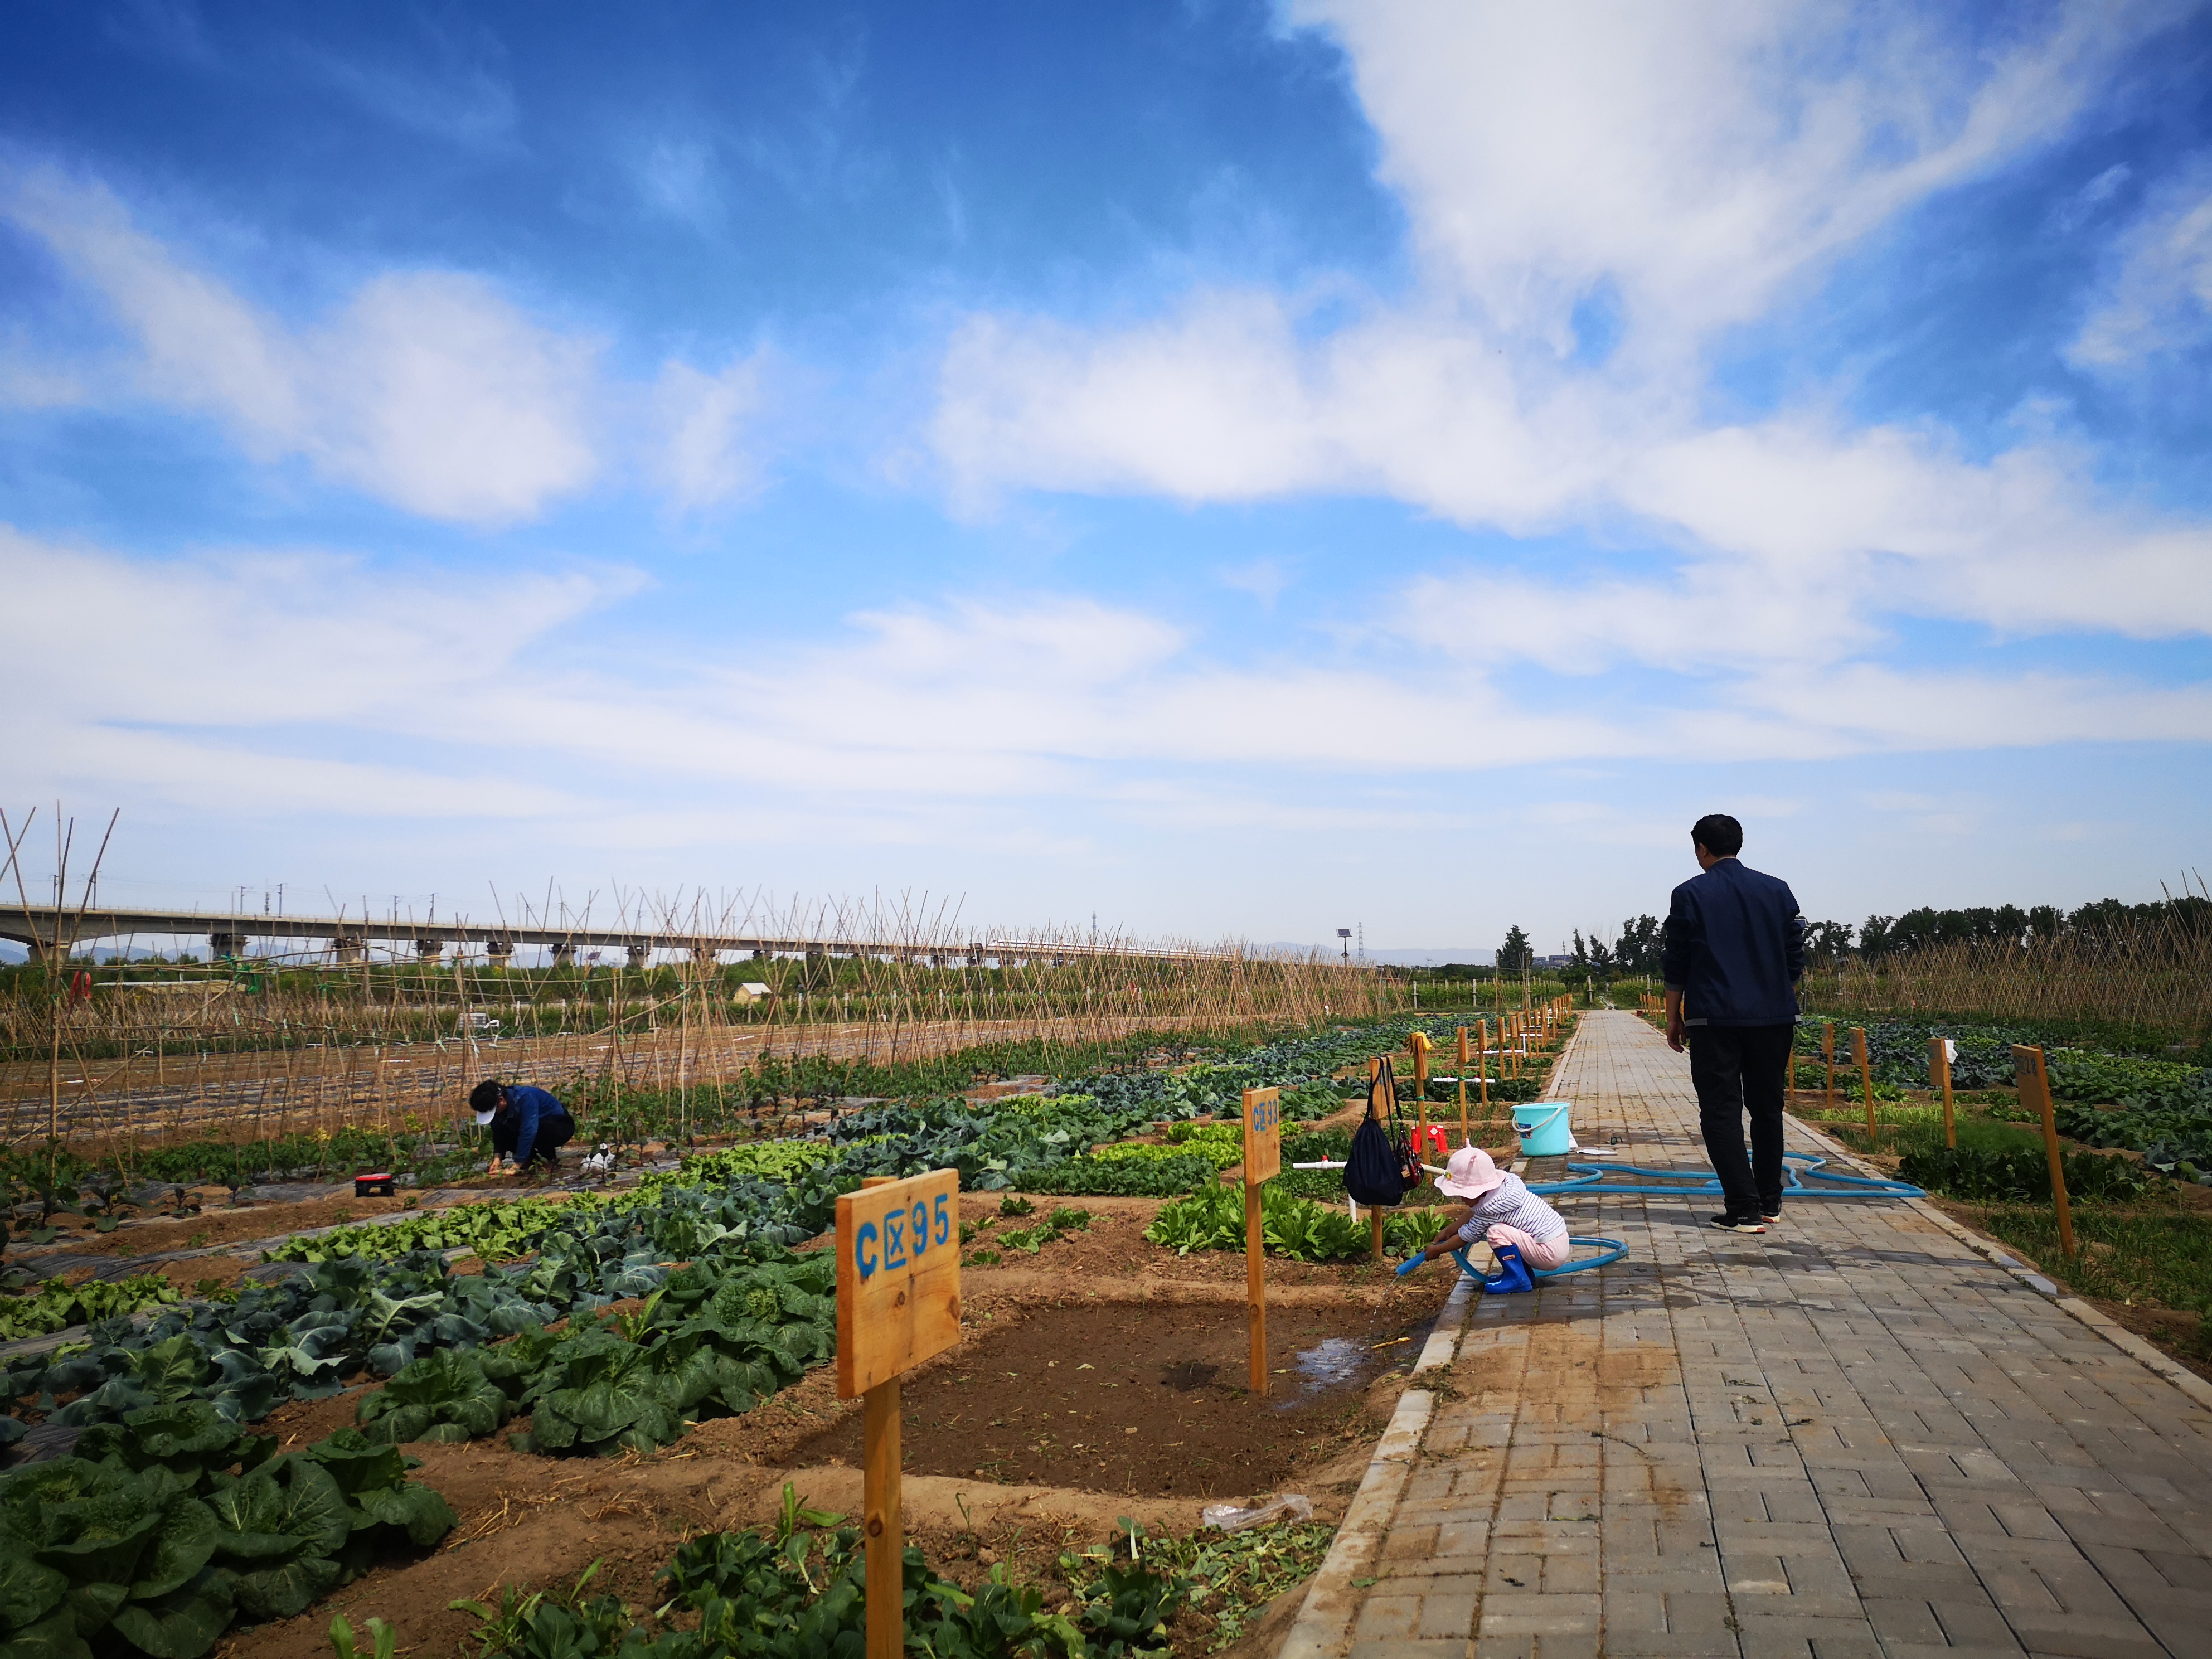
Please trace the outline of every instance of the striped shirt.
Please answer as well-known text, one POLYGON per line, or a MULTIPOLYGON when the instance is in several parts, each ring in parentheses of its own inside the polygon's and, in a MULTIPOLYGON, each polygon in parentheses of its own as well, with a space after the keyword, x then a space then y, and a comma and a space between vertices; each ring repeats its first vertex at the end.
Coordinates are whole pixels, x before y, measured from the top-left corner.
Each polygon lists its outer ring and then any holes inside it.
POLYGON ((1568 1231, 1564 1217, 1541 1198, 1531 1192, 1519 1176, 1505 1172, 1498 1187, 1473 1200, 1473 1215, 1460 1231, 1459 1237, 1468 1245, 1482 1241, 1489 1225, 1502 1224, 1517 1228, 1539 1241, 1568 1231))

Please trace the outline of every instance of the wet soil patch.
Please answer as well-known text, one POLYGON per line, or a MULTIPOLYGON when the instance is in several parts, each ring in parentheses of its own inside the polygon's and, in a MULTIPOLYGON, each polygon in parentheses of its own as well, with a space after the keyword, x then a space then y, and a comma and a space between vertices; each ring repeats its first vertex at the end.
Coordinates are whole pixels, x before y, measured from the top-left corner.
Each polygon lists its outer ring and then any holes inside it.
MULTIPOLYGON (((1238 1304, 1150 1305, 1097 1302, 1036 1308, 1011 1328, 969 1338, 956 1358, 906 1380, 902 1392, 904 1468, 910 1473, 1161 1496, 1243 1495, 1268 1489, 1349 1431, 1366 1432, 1367 1383, 1415 1352, 1407 1309, 1302 1307, 1269 1310, 1270 1398, 1255 1399, 1249 1389, 1245 1310, 1238 1304)), ((857 1413, 795 1448, 796 1461, 860 1462, 862 1452, 857 1413)), ((1424 1310, 1413 1321, 1424 1331, 1433 1316, 1424 1310)))

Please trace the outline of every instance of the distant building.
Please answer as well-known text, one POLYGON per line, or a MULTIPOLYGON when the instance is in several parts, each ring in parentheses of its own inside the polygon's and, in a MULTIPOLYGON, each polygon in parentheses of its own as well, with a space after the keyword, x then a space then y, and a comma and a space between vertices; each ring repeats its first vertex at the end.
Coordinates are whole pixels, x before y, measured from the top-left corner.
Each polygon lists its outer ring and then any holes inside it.
POLYGON ((774 996, 773 988, 765 982, 746 981, 738 986, 735 999, 738 1005, 748 1005, 770 999, 774 996))
POLYGON ((1532 958, 1533 968, 1539 969, 1560 969, 1573 965, 1572 954, 1554 954, 1545 956, 1538 956, 1532 958))

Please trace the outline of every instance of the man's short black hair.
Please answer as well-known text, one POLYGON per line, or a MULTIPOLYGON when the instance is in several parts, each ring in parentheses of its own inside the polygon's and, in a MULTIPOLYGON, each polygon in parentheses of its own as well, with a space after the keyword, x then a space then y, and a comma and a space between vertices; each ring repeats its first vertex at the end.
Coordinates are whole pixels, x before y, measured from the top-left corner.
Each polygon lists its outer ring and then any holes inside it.
POLYGON ((1723 814, 1709 814, 1698 820, 1692 830, 1693 843, 1703 846, 1709 853, 1720 857, 1735 856, 1740 853, 1743 842, 1741 824, 1733 817, 1723 814))
POLYGON ((472 1090, 469 1097, 471 1109, 478 1113, 496 1110, 501 1103, 502 1085, 495 1079, 486 1079, 478 1083, 472 1090))

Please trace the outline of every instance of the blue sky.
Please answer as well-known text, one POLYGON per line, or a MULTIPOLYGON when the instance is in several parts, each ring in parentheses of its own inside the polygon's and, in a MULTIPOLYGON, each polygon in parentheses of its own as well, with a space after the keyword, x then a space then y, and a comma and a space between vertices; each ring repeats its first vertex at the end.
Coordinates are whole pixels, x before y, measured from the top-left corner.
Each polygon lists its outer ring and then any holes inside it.
POLYGON ((1733 810, 1813 915, 1850 920, 1916 905, 2147 896, 2204 860, 2212 693, 2212 22, 2201 7, 1235 5, 574 9, 138 4, 21 6, 0 70, 0 571, 12 643, 0 759, 8 805, 124 815, 103 896, 217 906, 240 884, 487 911, 500 890, 955 895, 979 925, 1101 920, 1146 933, 1322 941, 1358 922, 1373 946, 1486 949, 1515 921, 1544 944, 1663 906, 1699 812, 1733 810))

